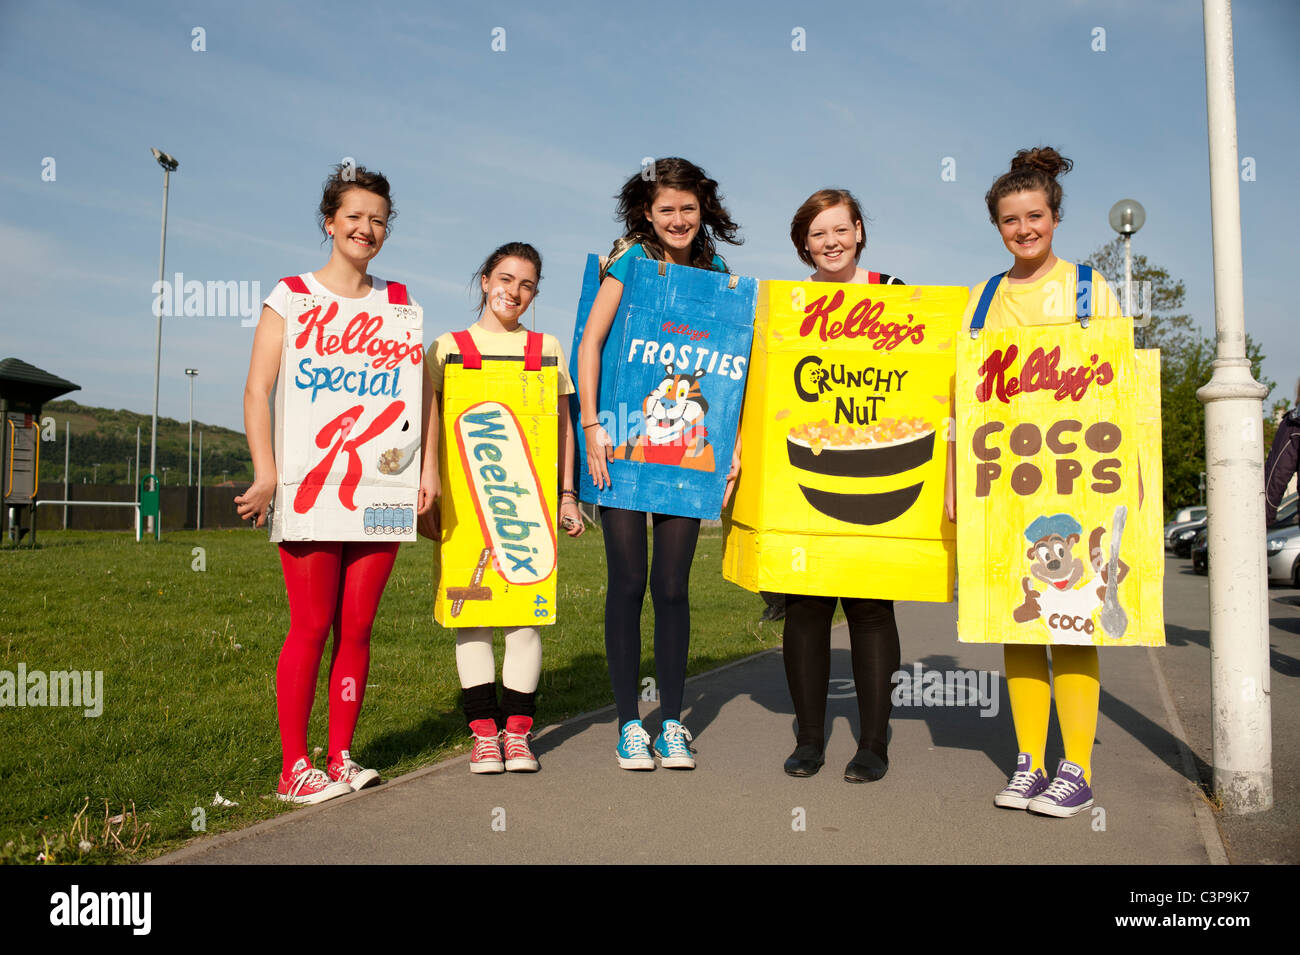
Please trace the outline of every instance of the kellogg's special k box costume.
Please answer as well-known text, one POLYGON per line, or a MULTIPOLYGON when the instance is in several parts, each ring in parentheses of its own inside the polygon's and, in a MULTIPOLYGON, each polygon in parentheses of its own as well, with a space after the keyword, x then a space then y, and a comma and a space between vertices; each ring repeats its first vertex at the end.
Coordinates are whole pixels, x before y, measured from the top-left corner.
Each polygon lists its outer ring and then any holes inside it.
MULTIPOLYGON (((607 463, 612 487, 595 489, 586 462, 586 433, 579 427, 577 489, 581 500, 624 509, 700 518, 718 518, 732 458, 746 384, 757 280, 641 258, 633 261, 618 309, 602 351, 598 403, 599 421, 615 444, 614 460, 607 463)), ((571 355, 572 377, 578 381, 577 355, 589 312, 599 287, 599 257, 589 255, 571 355)), ((573 417, 580 419, 575 395, 573 417)))
POLYGON ((762 281, 760 287, 750 378, 742 425, 742 466, 724 552, 724 577, 748 589, 803 594, 939 601, 951 600, 955 559, 954 525, 946 519, 943 508, 954 370, 954 341, 968 294, 965 288, 772 281, 762 281))
POLYGON ((414 539, 419 480, 423 374, 422 309, 407 303, 405 286, 388 282, 388 303, 375 312, 378 296, 355 300, 311 292, 300 276, 283 279, 289 290, 280 369, 275 396, 274 447, 279 476, 269 532, 273 541, 349 541, 414 539))
MULTIPOLYGON (((964 642, 1117 646, 1163 646, 1162 478, 1159 353, 1134 350, 1132 321, 1114 318, 1026 328, 980 329, 995 276, 972 320, 973 333, 959 336, 957 383, 957 512, 959 524, 959 639, 964 642)), ((1091 281, 1085 270, 1079 280, 1081 304, 1091 281)))
POLYGON ((548 625, 555 622, 557 546, 555 524, 558 472, 558 401, 557 358, 542 355, 542 334, 528 331, 525 355, 482 355, 467 331, 454 335, 460 354, 448 354, 444 368, 440 463, 443 494, 440 502, 442 523, 441 572, 435 602, 435 620, 444 627, 548 625))

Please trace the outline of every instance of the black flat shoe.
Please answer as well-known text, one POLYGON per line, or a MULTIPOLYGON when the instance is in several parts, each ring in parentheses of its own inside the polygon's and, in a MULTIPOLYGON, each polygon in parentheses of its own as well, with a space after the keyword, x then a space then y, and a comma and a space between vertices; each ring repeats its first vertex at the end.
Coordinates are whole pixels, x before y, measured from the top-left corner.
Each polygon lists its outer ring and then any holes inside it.
POLYGON ((868 749, 860 749, 845 768, 844 779, 849 782, 860 783, 878 781, 886 775, 888 768, 888 760, 881 757, 868 749))
POLYGON ((784 771, 789 775, 797 777, 810 777, 816 775, 824 763, 824 754, 822 749, 810 744, 804 744, 798 746, 789 758, 784 762, 784 771))

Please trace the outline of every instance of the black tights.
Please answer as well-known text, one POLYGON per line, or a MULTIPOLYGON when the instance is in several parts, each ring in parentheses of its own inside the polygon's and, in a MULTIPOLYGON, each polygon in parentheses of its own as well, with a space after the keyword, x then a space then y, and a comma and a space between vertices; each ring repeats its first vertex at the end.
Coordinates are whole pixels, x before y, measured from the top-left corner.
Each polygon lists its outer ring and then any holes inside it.
MULTIPOLYGON (((638 698, 641 644, 640 620, 647 580, 647 533, 645 512, 601 507, 601 521, 607 561, 608 584, 606 601, 605 638, 607 658, 620 726, 639 717, 638 698)), ((654 613, 654 648, 662 715, 665 720, 680 720, 690 635, 689 577, 700 526, 699 519, 653 514, 654 552, 649 577, 654 613)))
POLYGON ((852 667, 860 718, 859 746, 887 759, 887 731, 891 709, 892 677, 900 665, 900 646, 892 600, 791 595, 787 596, 783 642, 785 669, 798 723, 797 743, 824 747, 826 710, 830 672, 830 631, 837 599, 842 600, 849 626, 852 667))

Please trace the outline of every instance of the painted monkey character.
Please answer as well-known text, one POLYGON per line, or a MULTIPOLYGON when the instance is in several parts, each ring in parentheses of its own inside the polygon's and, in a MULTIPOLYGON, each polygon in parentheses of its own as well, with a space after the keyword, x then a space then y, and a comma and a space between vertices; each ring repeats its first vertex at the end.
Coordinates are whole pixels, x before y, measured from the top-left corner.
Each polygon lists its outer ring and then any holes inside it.
MULTIPOLYGON (((1088 549, 1093 577, 1081 588, 1087 566, 1075 550, 1081 539, 1082 527, 1072 516, 1064 513, 1036 518, 1024 532, 1030 545, 1026 552, 1030 574, 1022 578, 1023 602, 1011 613, 1017 624, 1042 619, 1052 634, 1054 643, 1091 644, 1095 626, 1091 615, 1100 606, 1105 594, 1107 571, 1100 545, 1104 529, 1097 526, 1090 535, 1088 549), (1041 590, 1030 584, 1040 584, 1041 590)), ((1130 568, 1120 561, 1117 583, 1123 580, 1130 568)))
POLYGON ((699 381, 705 374, 703 368, 694 372, 674 373, 674 365, 665 366, 664 376, 643 401, 644 430, 641 435, 616 449, 614 458, 680 466, 705 471, 715 471, 714 450, 707 439, 707 431, 702 422, 708 410, 708 403, 703 396, 699 381))

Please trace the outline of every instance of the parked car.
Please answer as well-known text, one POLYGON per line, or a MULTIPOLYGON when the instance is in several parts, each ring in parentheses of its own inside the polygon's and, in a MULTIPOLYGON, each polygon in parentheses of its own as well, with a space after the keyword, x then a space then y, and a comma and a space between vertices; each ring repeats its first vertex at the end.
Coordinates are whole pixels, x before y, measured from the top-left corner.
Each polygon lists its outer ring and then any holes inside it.
MULTIPOLYGON (((1297 497, 1293 494, 1286 498, 1278 511, 1274 523, 1266 529, 1267 578, 1270 583, 1282 583, 1300 587, 1300 528, 1297 524, 1297 497)), ((1192 540, 1191 557, 1194 571, 1199 574, 1208 574, 1208 526, 1196 533, 1192 540)))
POLYGON ((1166 550, 1173 550, 1174 532, 1182 529, 1187 525, 1204 519, 1207 512, 1205 506, 1188 506, 1178 510, 1171 521, 1164 526, 1164 537, 1166 550))
POLYGON ((1281 583, 1300 588, 1300 526, 1293 525, 1285 528, 1274 528, 1268 533, 1267 548, 1268 579, 1270 583, 1281 583))
POLYGON ((1182 525, 1173 532, 1171 548, 1175 556, 1185 558, 1190 556, 1193 543, 1198 533, 1207 527, 1206 518, 1189 524, 1182 525))
POLYGON ((1194 572, 1201 575, 1208 575, 1208 526, 1198 531, 1193 539, 1191 551, 1191 558, 1194 572))

